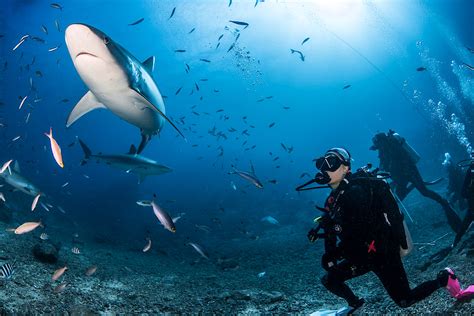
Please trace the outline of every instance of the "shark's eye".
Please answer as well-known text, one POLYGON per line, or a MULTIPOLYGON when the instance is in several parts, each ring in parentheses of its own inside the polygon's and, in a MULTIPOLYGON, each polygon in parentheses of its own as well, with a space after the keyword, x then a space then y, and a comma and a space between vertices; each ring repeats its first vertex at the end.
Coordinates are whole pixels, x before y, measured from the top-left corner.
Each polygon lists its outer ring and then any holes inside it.
POLYGON ((104 36, 103 39, 103 41, 105 45, 109 44, 110 40, 107 36, 104 36))

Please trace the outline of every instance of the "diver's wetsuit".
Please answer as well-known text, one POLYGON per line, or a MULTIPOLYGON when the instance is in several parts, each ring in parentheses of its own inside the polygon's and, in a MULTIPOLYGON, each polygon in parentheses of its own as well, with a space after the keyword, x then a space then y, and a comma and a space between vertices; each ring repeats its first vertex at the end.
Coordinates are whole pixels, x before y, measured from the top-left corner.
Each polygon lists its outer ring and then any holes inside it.
POLYGON ((463 186, 462 193, 463 197, 467 199, 468 203, 468 208, 465 219, 463 221, 460 229, 456 236, 454 241, 453 246, 457 245, 471 224, 474 220, 474 161, 468 169, 465 178, 463 186))
POLYGON ((327 274, 321 279, 323 285, 334 294, 345 299, 350 306, 357 307, 362 304, 352 291, 344 282, 349 279, 365 274, 371 271, 376 274, 392 299, 401 307, 407 307, 423 299, 445 284, 437 279, 423 283, 414 289, 410 289, 407 277, 400 256, 400 245, 407 250, 407 245, 403 227, 403 215, 399 212, 397 204, 387 184, 373 186, 369 181, 382 181, 380 180, 368 180, 360 181, 354 176, 348 175, 336 190, 332 191, 326 202, 325 208, 329 212, 325 215, 323 226, 325 233, 325 253, 322 260, 323 267, 327 270, 327 274))
POLYGON ((422 195, 431 199, 439 203, 443 208, 450 226, 454 232, 458 232, 461 225, 461 221, 459 217, 449 204, 447 200, 434 191, 428 189, 423 180, 416 165, 411 159, 406 151, 402 147, 394 137, 387 136, 381 139, 377 145, 380 161, 380 168, 385 171, 389 172, 394 186, 394 190, 400 200, 403 200, 410 192, 415 187, 422 195), (412 186, 407 185, 411 182, 412 186))

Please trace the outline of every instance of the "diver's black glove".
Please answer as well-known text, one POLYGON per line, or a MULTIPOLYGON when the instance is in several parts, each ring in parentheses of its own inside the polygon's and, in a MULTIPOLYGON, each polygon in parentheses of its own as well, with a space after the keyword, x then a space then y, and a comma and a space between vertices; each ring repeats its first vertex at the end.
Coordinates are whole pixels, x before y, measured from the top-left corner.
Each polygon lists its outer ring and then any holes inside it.
POLYGON ((308 232, 307 236, 310 242, 312 242, 312 243, 318 240, 319 239, 318 230, 313 228, 314 229, 312 229, 308 232))

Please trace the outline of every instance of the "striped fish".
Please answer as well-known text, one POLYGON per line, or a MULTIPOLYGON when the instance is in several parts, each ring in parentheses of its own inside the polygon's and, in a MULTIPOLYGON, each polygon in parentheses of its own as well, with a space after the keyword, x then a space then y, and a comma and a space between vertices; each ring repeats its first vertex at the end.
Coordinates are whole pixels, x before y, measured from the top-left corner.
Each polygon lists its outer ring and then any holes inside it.
POLYGON ((15 270, 12 264, 8 263, 6 263, 0 267, 0 279, 2 279, 6 280, 10 279, 15 272, 15 270))

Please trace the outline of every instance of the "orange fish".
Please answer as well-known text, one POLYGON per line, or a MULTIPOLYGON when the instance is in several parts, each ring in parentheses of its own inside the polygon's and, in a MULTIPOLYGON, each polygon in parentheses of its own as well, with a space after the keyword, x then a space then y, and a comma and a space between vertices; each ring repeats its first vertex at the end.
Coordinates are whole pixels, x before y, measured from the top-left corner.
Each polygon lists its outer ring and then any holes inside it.
POLYGON ((15 234, 22 234, 30 232, 37 228, 38 226, 42 226, 41 220, 40 222, 27 222, 21 225, 17 228, 14 230, 15 234))
POLYGON ((98 267, 94 265, 94 266, 89 267, 86 271, 85 274, 87 276, 91 276, 96 272, 97 268, 98 267))
POLYGON ((143 252, 146 252, 150 250, 151 246, 151 239, 149 238, 147 238, 148 242, 143 249, 143 252))
POLYGON ((54 273, 52 277, 52 281, 55 281, 59 279, 64 273, 64 272, 68 269, 66 265, 65 267, 57 269, 54 273))
POLYGON ((31 210, 31 212, 32 210, 33 212, 36 207, 38 202, 41 195, 41 193, 39 193, 34 199, 32 203, 31 210))
POLYGON ((54 157, 58 165, 62 168, 64 168, 63 160, 62 159, 61 148, 53 137, 52 132, 52 128, 50 128, 50 130, 49 134, 45 133, 45 134, 50 140, 51 149, 54 157))

